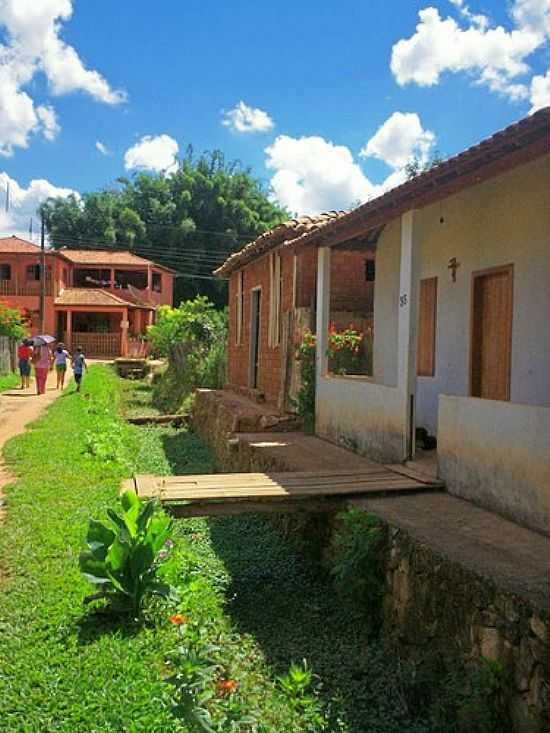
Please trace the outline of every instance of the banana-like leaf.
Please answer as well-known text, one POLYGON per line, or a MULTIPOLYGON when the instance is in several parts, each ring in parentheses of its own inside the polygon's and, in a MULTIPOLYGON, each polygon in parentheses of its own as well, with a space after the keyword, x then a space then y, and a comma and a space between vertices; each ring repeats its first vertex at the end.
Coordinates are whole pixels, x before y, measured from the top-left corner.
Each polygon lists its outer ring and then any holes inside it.
POLYGON ((127 544, 122 542, 118 535, 117 537, 109 549, 106 561, 109 566, 115 574, 123 569, 126 561, 130 554, 130 550, 127 544))
POLYGON ((86 541, 92 554, 99 560, 104 560, 107 554, 108 549, 114 540, 115 536, 114 532, 100 521, 91 519, 90 521, 86 541))
POLYGON ((150 500, 145 504, 140 513, 137 520, 137 531, 141 533, 145 532, 149 521, 153 515, 158 505, 158 500, 150 500))
POLYGON ((130 555, 129 561, 131 574, 133 578, 140 578, 146 571, 150 569, 154 561, 154 554, 150 546, 146 545, 138 545, 130 555))
MULTIPOLYGON (((104 582, 109 579, 109 574, 105 564, 103 561, 97 559, 91 552, 83 551, 80 555, 79 560, 80 570, 86 575, 99 579, 100 582, 104 582)), ((96 583, 97 581, 95 580, 90 582, 96 583)))

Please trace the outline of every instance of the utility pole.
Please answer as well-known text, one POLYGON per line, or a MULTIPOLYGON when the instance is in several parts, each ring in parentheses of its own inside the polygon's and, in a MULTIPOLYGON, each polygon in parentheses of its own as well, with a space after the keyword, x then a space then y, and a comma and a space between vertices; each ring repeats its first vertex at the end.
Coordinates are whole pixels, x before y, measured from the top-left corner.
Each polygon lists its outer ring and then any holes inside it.
POLYGON ((45 245, 45 224, 43 215, 41 215, 41 248, 40 271, 40 315, 41 333, 45 334, 45 304, 46 282, 46 268, 45 245))

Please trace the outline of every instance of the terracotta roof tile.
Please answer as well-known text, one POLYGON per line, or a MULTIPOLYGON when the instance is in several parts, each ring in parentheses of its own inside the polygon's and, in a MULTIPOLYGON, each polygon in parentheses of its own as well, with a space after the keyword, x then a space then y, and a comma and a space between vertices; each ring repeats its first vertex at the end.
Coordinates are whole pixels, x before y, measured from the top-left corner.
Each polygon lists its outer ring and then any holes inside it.
POLYGON ((15 236, 11 236, 0 238, 0 253, 14 253, 19 254, 23 253, 28 254, 40 254, 40 247, 30 242, 15 236))
POLYGON ((117 265, 121 266, 126 265, 141 265, 145 266, 153 264, 151 261, 141 257, 129 251, 89 250, 83 250, 62 248, 56 251, 66 259, 76 264, 95 265, 104 264, 117 265))
POLYGON ((329 211, 316 216, 306 216, 291 219, 258 236, 255 240, 247 244, 240 250, 232 255, 213 273, 220 277, 227 277, 230 273, 239 268, 258 256, 274 248, 291 242, 301 236, 318 230, 329 223, 346 215, 345 211, 329 211))
POLYGON ((127 294, 122 295, 116 294, 104 289, 86 288, 65 288, 56 298, 54 302, 56 306, 80 306, 93 307, 97 306, 116 307, 140 306, 144 307, 144 303, 138 301, 131 295, 126 296, 127 294))

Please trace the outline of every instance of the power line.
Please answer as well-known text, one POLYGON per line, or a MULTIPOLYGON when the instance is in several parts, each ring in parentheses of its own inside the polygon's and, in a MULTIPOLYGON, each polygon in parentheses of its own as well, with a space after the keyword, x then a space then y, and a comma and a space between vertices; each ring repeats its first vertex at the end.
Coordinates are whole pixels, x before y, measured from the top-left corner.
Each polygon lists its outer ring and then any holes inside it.
MULTIPOLYGON (((145 245, 139 244, 132 247, 128 246, 124 249, 136 252, 147 250, 153 252, 158 256, 162 254, 169 256, 178 255, 185 252, 192 253, 202 253, 216 255, 223 257, 227 257, 236 250, 227 250, 213 249, 195 246, 187 247, 172 251, 168 250, 160 251, 153 245, 145 245)), ((90 240, 77 242, 71 238, 64 239, 59 237, 52 239, 53 244, 57 243, 65 246, 70 244, 74 245, 75 243, 81 245, 89 249, 104 249, 112 251, 122 250, 121 246, 114 247, 112 243, 94 241, 90 240)))

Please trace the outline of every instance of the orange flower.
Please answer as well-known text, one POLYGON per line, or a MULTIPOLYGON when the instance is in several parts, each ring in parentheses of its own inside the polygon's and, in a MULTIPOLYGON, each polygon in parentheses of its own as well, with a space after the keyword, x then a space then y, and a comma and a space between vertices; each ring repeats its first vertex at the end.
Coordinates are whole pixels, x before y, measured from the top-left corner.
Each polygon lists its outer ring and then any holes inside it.
POLYGON ((223 679, 218 681, 217 686, 218 693, 221 695, 228 695, 234 692, 238 685, 237 681, 230 679, 223 679))
POLYGON ((178 613, 177 613, 170 616, 169 619, 170 622, 175 625, 180 625, 184 624, 188 621, 188 617, 182 614, 178 613))

